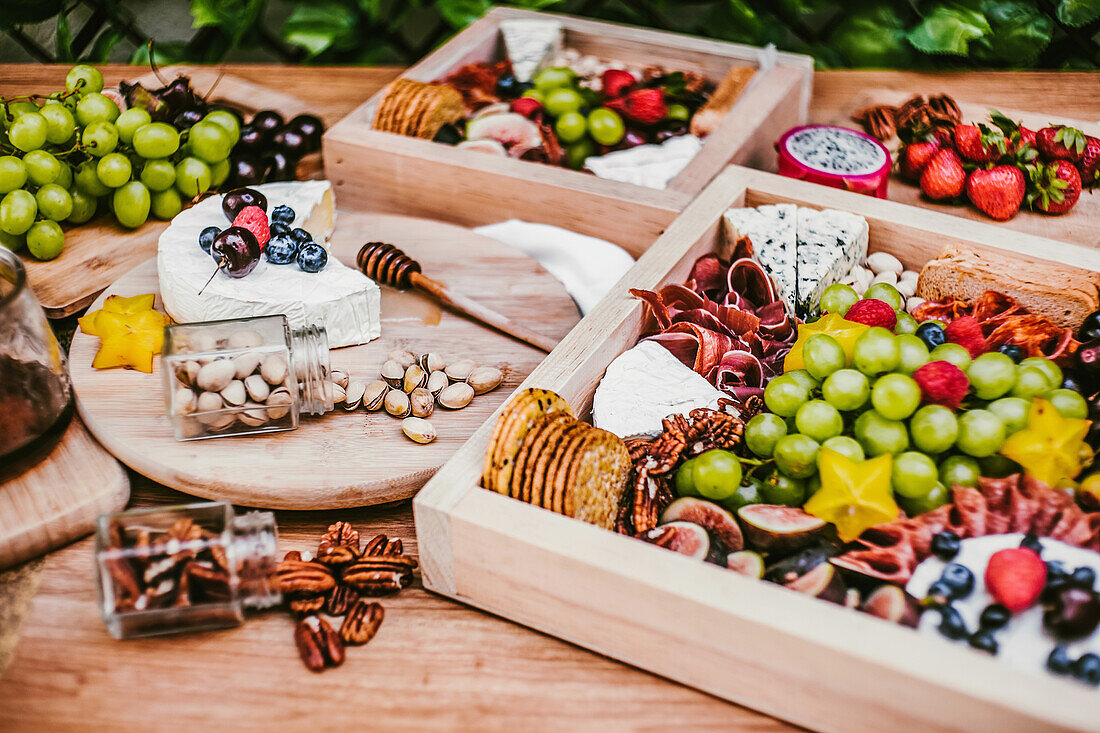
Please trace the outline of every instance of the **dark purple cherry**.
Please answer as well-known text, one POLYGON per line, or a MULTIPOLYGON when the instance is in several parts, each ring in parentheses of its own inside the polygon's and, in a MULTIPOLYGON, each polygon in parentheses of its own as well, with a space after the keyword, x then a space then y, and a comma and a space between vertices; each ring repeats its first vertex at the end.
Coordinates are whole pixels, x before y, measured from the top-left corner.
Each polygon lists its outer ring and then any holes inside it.
POLYGON ((188 78, 180 76, 163 87, 152 93, 165 102, 173 112, 178 113, 187 108, 194 106, 195 95, 188 78))
POLYGON ((272 132, 284 126, 284 119, 278 112, 271 110, 266 110, 256 113, 252 119, 250 124, 259 129, 272 132))
POLYGON ((266 212, 268 205, 267 198, 261 193, 251 188, 239 188, 229 191, 223 198, 222 205, 223 211, 229 220, 233 221, 241 210, 248 206, 258 206, 266 212))
POLYGON ((232 169, 227 188, 231 190, 235 188, 261 184, 265 178, 267 169, 262 164, 251 158, 236 158, 231 161, 232 169))
POLYGON ((296 132, 302 136, 306 143, 306 148, 305 153, 315 152, 321 148, 321 141, 324 130, 324 125, 318 118, 312 115, 305 114, 301 114, 292 119, 287 125, 287 128, 296 132))
POLYGON ((277 132, 272 140, 275 148, 289 157, 299 158, 306 153, 307 142, 301 134, 293 130, 288 127, 284 127, 277 132))
POLYGON ((244 153, 254 155, 258 155, 265 151, 269 138, 269 134, 265 131, 259 129, 249 124, 241 126, 239 139, 234 148, 234 153, 244 153))
POLYGON ((238 278, 245 277, 255 268, 260 259, 261 253, 259 244, 254 234, 250 231, 242 227, 229 227, 221 232, 215 239, 211 246, 211 255, 222 269, 229 277, 238 278))
POLYGON ((1064 587, 1050 599, 1043 616, 1043 623, 1047 630, 1059 639, 1076 639, 1091 635, 1100 624, 1100 595, 1093 590, 1076 587, 1064 587))
POLYGON ((180 131, 188 129, 201 120, 203 116, 202 112, 195 108, 188 108, 177 114, 172 123, 175 128, 180 131))
POLYGON ((279 151, 275 151, 266 155, 261 161, 268 166, 266 181, 289 181, 295 179, 295 175, 297 163, 297 158, 289 156, 279 151))

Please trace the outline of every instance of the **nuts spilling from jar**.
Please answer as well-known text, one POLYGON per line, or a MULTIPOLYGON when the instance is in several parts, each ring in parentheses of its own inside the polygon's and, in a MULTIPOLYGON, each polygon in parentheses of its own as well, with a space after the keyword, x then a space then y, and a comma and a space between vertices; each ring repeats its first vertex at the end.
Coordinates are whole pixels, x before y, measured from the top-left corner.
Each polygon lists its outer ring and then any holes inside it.
POLYGON ((453 411, 467 407, 474 397, 495 390, 504 380, 500 368, 478 365, 471 359, 459 359, 449 363, 441 354, 430 352, 418 355, 405 349, 391 351, 380 369, 379 378, 367 384, 351 377, 343 368, 330 371, 335 404, 350 412, 362 407, 371 412, 383 411, 402 420, 402 433, 416 443, 425 444, 434 441, 438 435, 429 420, 437 407, 453 411))
POLYGON ((373 640, 385 617, 384 606, 370 598, 396 593, 411 584, 417 561, 404 555, 402 541, 379 534, 360 548, 360 534, 349 523, 340 521, 330 525, 321 538, 316 553, 290 551, 277 567, 276 576, 287 607, 299 618, 294 631, 295 643, 304 665, 314 673, 343 664, 346 646, 361 646, 373 640))

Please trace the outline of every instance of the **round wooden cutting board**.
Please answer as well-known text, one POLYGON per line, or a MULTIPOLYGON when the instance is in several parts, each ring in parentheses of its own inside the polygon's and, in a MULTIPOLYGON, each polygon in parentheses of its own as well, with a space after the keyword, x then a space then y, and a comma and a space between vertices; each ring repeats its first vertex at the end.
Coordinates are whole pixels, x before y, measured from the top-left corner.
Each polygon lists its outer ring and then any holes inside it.
MULTIPOLYGON (((464 357, 503 369, 504 384, 458 411, 437 409, 430 419, 440 436, 428 446, 411 443, 401 432, 399 420, 386 414, 337 409, 323 416, 302 416, 299 429, 262 436, 229 437, 185 442, 175 440, 165 409, 159 358, 151 375, 124 369, 96 370, 90 366, 100 341, 78 330, 70 350, 70 367, 80 413, 88 428, 109 451, 134 470, 172 488, 204 498, 228 500, 236 504, 279 509, 319 510, 378 504, 411 497, 544 357, 544 353, 458 314, 441 309, 425 295, 382 288, 382 335, 372 343, 330 351, 331 366, 367 382, 375 380, 389 352, 400 347, 416 353, 439 352, 449 361, 464 357)), ((362 243, 381 240, 399 246, 422 264, 425 274, 538 331, 560 340, 580 319, 576 306, 561 284, 525 253, 455 225, 400 216, 340 211, 330 251, 351 267, 362 243)), ((91 309, 98 309, 107 296, 158 292, 157 308, 161 311, 155 257, 121 277, 96 300, 91 309)))

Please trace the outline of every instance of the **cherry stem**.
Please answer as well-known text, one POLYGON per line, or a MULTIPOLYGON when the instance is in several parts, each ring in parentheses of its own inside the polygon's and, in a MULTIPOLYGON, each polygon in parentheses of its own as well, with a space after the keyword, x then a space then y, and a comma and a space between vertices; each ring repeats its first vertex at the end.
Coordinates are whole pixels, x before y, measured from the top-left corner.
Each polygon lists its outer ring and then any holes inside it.
POLYGON ((152 71, 162 86, 167 86, 167 83, 162 76, 155 60, 154 47, 154 42, 151 38, 148 44, 150 65, 152 71))
POLYGON ((225 74, 224 68, 219 70, 219 74, 212 85, 207 91, 203 97, 203 101, 206 102, 214 91, 222 79, 225 74))
POLYGON ((227 260, 224 256, 217 261, 217 266, 215 270, 199 292, 198 295, 200 295, 204 292, 206 288, 218 273, 227 263, 227 260))

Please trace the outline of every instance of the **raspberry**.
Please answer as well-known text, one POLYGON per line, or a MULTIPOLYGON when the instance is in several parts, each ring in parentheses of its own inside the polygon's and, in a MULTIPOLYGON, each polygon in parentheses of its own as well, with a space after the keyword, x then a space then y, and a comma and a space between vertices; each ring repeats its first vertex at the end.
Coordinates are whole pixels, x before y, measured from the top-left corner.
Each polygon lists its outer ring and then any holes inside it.
POLYGON ((269 221, 266 212, 258 206, 246 206, 241 210, 233 221, 232 225, 242 227, 252 232, 255 236, 262 251, 266 245, 270 237, 269 221))
POLYGON ((632 86, 636 83, 635 77, 627 71, 619 69, 609 69, 604 71, 601 77, 601 86, 604 97, 610 99, 620 97, 626 89, 632 86))
POLYGON ((1021 547, 1002 549, 991 556, 985 572, 985 587, 992 597, 1015 614, 1030 607, 1040 595, 1046 582, 1047 569, 1041 557, 1033 550, 1021 547))
POLYGON ((893 331, 897 323, 897 315, 893 308, 885 302, 877 299, 864 299, 857 302, 851 306, 844 316, 845 320, 864 324, 872 327, 879 326, 893 331))
POLYGON ((667 114, 667 108, 664 101, 664 92, 660 89, 639 89, 629 92, 625 97, 608 100, 606 106, 620 113, 629 119, 640 124, 654 124, 665 118, 667 114))
POLYGON ((925 364, 913 372, 912 377, 920 386, 924 404, 937 404, 953 409, 957 409, 966 395, 969 387, 969 381, 965 373, 955 365, 945 361, 933 361, 925 364))
POLYGON ((979 321, 972 316, 964 316, 949 323, 945 329, 945 334, 948 342, 960 345, 967 349, 972 359, 982 354, 988 352, 990 348, 983 335, 979 321))
POLYGON ((542 104, 536 99, 532 97, 522 97, 515 100, 511 103, 511 110, 529 119, 533 119, 537 113, 542 110, 542 104))

